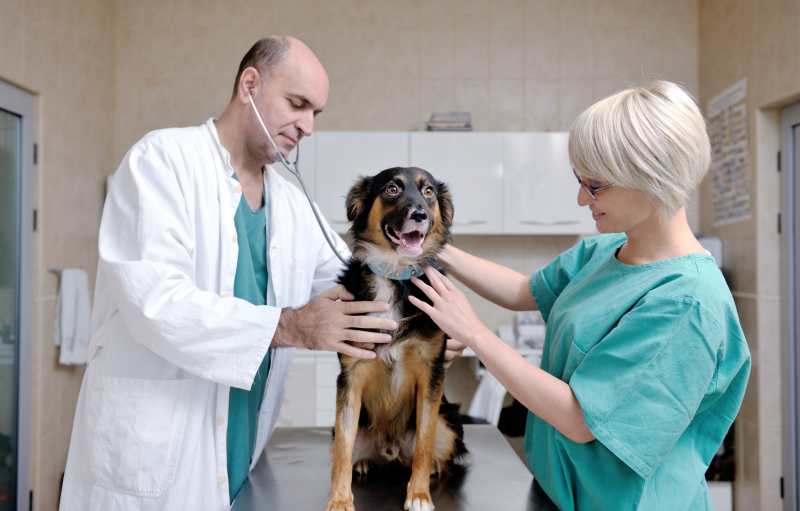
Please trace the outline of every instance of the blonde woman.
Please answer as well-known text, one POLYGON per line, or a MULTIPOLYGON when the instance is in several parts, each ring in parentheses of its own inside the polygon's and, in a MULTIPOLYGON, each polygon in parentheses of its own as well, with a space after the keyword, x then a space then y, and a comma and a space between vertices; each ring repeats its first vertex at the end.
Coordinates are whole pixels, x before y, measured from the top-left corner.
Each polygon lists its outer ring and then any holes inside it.
POLYGON ((425 270, 430 284, 415 280, 431 301, 411 300, 453 338, 472 348, 489 369, 529 411, 524 450, 536 481, 559 507, 566 510, 681 510, 711 509, 704 473, 740 408, 750 370, 750 355, 730 292, 714 261, 693 235, 685 214, 685 203, 710 166, 710 150, 704 120, 692 98, 679 85, 658 81, 650 86, 625 90, 596 103, 580 115, 570 131, 569 153, 579 185, 578 204, 590 208, 600 235, 583 240, 529 277, 448 246, 440 257, 444 267, 460 281, 490 301, 513 310, 540 310, 548 325, 541 369, 528 363, 483 325, 465 297, 448 279, 432 269, 425 270))

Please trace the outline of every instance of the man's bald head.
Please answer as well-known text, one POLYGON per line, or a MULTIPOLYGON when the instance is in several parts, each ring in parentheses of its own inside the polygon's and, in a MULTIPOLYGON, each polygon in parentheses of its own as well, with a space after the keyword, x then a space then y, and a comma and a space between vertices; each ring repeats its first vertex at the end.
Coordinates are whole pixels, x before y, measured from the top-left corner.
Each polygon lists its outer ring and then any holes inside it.
POLYGON ((268 76, 281 64, 285 61, 290 52, 295 54, 300 60, 314 64, 321 68, 322 66, 315 54, 305 43, 294 37, 283 35, 266 37, 259 40, 249 49, 240 62, 232 94, 232 99, 236 97, 243 71, 249 67, 255 67, 262 76, 268 76))
POLYGON ((329 81, 326 71, 313 51, 301 41, 289 36, 272 36, 257 41, 246 54, 240 64, 232 97, 222 117, 223 126, 236 126, 234 138, 241 139, 254 160, 267 163, 277 161, 277 153, 265 136, 256 116, 251 111, 251 107, 259 113, 279 152, 285 156, 296 146, 302 138, 312 134, 316 117, 326 105, 329 92, 329 81))

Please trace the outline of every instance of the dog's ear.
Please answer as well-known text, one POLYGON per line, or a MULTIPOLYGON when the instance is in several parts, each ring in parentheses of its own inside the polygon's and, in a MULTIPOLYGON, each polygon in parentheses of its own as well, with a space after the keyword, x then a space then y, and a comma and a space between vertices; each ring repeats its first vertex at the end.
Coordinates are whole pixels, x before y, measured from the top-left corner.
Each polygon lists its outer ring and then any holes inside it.
POLYGON ((357 217, 363 213, 368 197, 372 177, 367 177, 361 176, 347 194, 346 203, 347 217, 350 222, 354 221, 357 217))
POLYGON ((440 213, 444 226, 449 230, 452 225, 454 210, 453 200, 448 187, 445 183, 437 182, 437 196, 440 213))

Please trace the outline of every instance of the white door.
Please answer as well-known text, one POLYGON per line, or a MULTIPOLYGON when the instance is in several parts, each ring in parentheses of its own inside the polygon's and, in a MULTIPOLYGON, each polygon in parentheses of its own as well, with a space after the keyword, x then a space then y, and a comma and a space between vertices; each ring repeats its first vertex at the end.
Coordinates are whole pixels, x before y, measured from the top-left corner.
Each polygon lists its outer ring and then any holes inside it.
POLYGON ((800 226, 800 102, 784 109, 782 113, 781 160, 783 195, 782 199, 781 226, 783 248, 782 289, 784 320, 781 325, 783 341, 782 351, 784 376, 783 417, 784 434, 783 465, 784 483, 782 496, 785 510, 796 510, 800 505, 800 238, 797 231, 800 226))
POLYGON ((28 509, 30 486, 30 386, 32 344, 33 273, 37 260, 35 255, 36 203, 37 177, 34 152, 36 128, 35 123, 36 115, 34 98, 24 91, 0 80, 0 209, 3 220, 0 224, 0 454, 0 511, 28 509))
POLYGON ((410 153, 410 162, 412 166, 420 167, 428 171, 437 179, 444 182, 449 186, 454 202, 454 221, 452 230, 453 234, 497 234, 502 232, 503 222, 503 184, 502 133, 461 133, 420 132, 411 134, 410 153))
POLYGON ((504 232, 511 234, 586 234, 596 232, 589 208, 577 206, 577 198, 579 186, 571 170, 567 149, 568 133, 543 133, 508 133, 504 135, 503 152, 505 171, 504 179, 505 199, 505 219, 504 232))
POLYGON ((408 166, 408 134, 404 132, 322 132, 316 134, 316 191, 318 192, 317 203, 334 230, 340 233, 345 232, 349 225, 346 216, 345 198, 348 192, 359 176, 373 175, 387 168, 408 166))

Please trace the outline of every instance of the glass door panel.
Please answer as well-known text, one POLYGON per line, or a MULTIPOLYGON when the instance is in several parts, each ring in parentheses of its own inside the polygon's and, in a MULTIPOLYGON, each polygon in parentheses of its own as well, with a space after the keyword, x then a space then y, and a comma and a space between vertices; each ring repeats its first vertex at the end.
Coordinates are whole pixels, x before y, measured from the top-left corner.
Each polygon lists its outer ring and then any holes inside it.
POLYGON ((20 297, 20 208, 22 157, 21 151, 22 121, 18 115, 0 109, 0 511, 16 509, 17 467, 18 381, 18 353, 20 297))

